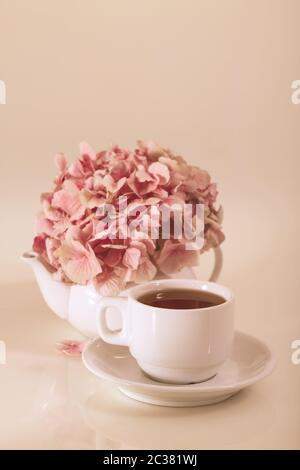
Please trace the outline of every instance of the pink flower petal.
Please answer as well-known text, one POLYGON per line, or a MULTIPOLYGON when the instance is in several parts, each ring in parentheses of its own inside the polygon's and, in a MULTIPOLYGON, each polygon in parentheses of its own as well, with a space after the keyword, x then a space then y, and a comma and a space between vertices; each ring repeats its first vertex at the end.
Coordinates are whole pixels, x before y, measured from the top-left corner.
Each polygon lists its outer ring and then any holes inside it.
POLYGON ((137 283, 141 283, 153 280, 156 275, 157 271, 155 265, 151 262, 149 258, 145 257, 142 261, 137 270, 133 273, 132 280, 137 283))
POLYGON ((95 237, 96 237, 98 233, 102 233, 105 229, 107 225, 104 221, 100 220, 101 221, 95 220, 93 220, 94 229, 93 227, 94 238, 95 237))
POLYGON ((104 197, 95 195, 94 193, 86 189, 82 189, 80 193, 79 199, 82 205, 90 209, 103 206, 105 204, 106 200, 104 197))
POLYGON ((119 249, 113 249, 113 247, 108 250, 108 251, 102 259, 105 264, 106 265, 110 267, 114 267, 119 264, 122 258, 122 251, 119 249))
POLYGON ((129 247, 125 252, 123 258, 123 264, 128 268, 135 270, 138 268, 141 256, 141 251, 137 248, 133 247, 129 247))
POLYGON ((104 196, 105 194, 103 187, 103 177, 104 175, 100 173, 99 169, 98 172, 95 172, 93 177, 92 178, 92 184, 90 189, 97 192, 98 194, 99 195, 104 196))
POLYGON ((53 229, 53 236, 56 237, 63 234, 67 229, 69 226, 69 221, 67 217, 63 217, 60 221, 54 222, 53 229))
POLYGON ((62 210, 71 217, 72 220, 77 220, 83 216, 85 209, 80 202, 79 198, 79 194, 74 194, 64 189, 61 189, 54 194, 52 202, 52 206, 62 210))
POLYGON ((43 212, 46 218, 52 221, 59 221, 62 217, 62 213, 59 209, 55 209, 51 206, 52 196, 53 195, 43 194, 41 197, 43 212))
POLYGON ((206 188, 209 184, 211 179, 209 173, 206 171, 196 167, 191 167, 190 174, 189 176, 191 180, 195 182, 196 186, 201 189, 202 189, 206 188))
POLYGON ((136 173, 132 173, 128 179, 127 178, 127 183, 128 185, 135 194, 139 196, 143 196, 148 194, 157 190, 159 184, 159 180, 158 177, 153 178, 149 175, 146 177, 142 171, 139 175, 139 178, 137 178, 136 173), (140 178, 141 180, 145 179, 145 181, 139 181, 140 178))
POLYGON ((107 174, 103 179, 102 183, 103 185, 109 193, 114 193, 120 190, 122 187, 126 182, 126 177, 124 177, 117 181, 116 182, 112 176, 107 174))
POLYGON ((80 161, 78 159, 77 161, 71 164, 68 171, 71 176, 75 178, 80 178, 84 177, 84 170, 82 165, 80 161))
POLYGON ((144 142, 140 140, 138 142, 139 147, 144 151, 146 152, 149 157, 153 158, 157 158, 162 155, 164 154, 164 150, 159 145, 152 141, 144 142))
POLYGON ((158 266, 161 271, 166 274, 171 274, 179 271, 185 267, 190 267, 197 266, 199 262, 199 255, 198 251, 194 250, 187 250, 184 243, 179 242, 174 240, 166 240, 162 249, 158 256, 157 261, 158 266))
POLYGON ((70 179, 66 179, 63 184, 63 189, 64 189, 68 192, 74 195, 78 195, 79 190, 77 185, 74 180, 70 179))
POLYGON ((205 238, 204 245, 201 251, 202 252, 204 252, 210 249, 218 246, 225 240, 225 236, 221 230, 222 229, 216 229, 210 228, 206 231, 205 236, 205 238))
POLYGON ((214 203, 217 197, 218 193, 218 192, 216 183, 210 183, 208 187, 209 196, 214 203))
POLYGON ((59 268, 59 264, 58 259, 55 253, 60 246, 60 241, 56 239, 48 238, 46 240, 45 246, 46 244, 46 251, 48 259, 51 265, 57 268, 59 268))
POLYGON ((224 215, 224 211, 222 206, 220 206, 217 212, 217 219, 219 224, 221 224, 223 221, 224 215))
POLYGON ((166 156, 161 156, 158 161, 166 165, 172 173, 172 179, 177 180, 177 179, 182 180, 188 176, 190 171, 190 167, 189 166, 182 157, 172 157, 170 155, 166 156))
POLYGON ((144 167, 145 166, 139 165, 137 171, 136 169, 135 175, 136 179, 141 183, 150 182, 148 181, 153 181, 153 177, 148 173, 144 167))
POLYGON ((81 142, 79 147, 80 149, 80 153, 82 157, 87 156, 92 160, 96 160, 96 154, 92 147, 86 142, 82 141, 84 142, 81 142))
POLYGON ((43 233, 43 235, 39 235, 34 237, 33 244, 33 251, 39 254, 44 254, 46 250, 45 241, 46 241, 46 237, 43 233))
POLYGON ((101 274, 96 279, 97 286, 101 295, 106 296, 115 296, 119 294, 121 290, 125 287, 125 277, 126 271, 116 268, 110 270, 106 270, 101 274))
POLYGON ((62 340, 64 341, 57 342, 55 348, 57 352, 65 354, 69 356, 76 357, 80 356, 84 348, 89 341, 82 341, 66 340, 62 340))
POLYGON ((72 240, 68 240, 63 242, 60 248, 55 253, 59 259, 63 270, 66 275, 72 282, 84 285, 98 275, 102 270, 100 263, 89 245, 87 249, 78 241, 72 240))
POLYGON ((156 246, 155 242, 150 237, 146 237, 142 239, 144 240, 135 240, 131 241, 130 246, 133 247, 138 248, 142 255, 143 256, 147 253, 151 255, 154 253, 156 246))
POLYGON ((49 220, 42 215, 39 217, 38 218, 36 224, 36 229, 37 233, 41 234, 43 233, 47 235, 52 236, 53 234, 53 222, 49 220))
POLYGON ((160 184, 165 184, 169 182, 170 177, 170 173, 168 167, 162 163, 158 162, 154 162, 149 166, 148 171, 151 174, 158 177, 160 182, 160 184))
POLYGON ((122 160, 116 163, 110 168, 109 173, 113 178, 116 181, 120 180, 122 178, 127 176, 128 174, 128 163, 122 160))
POLYGON ((154 196, 158 197, 159 199, 163 199, 167 198, 169 194, 168 191, 167 191, 161 187, 157 187, 159 188, 155 188, 153 192, 154 196))
POLYGON ((67 161, 65 155, 62 153, 57 153, 54 158, 55 164, 60 173, 65 173, 67 169, 67 161))

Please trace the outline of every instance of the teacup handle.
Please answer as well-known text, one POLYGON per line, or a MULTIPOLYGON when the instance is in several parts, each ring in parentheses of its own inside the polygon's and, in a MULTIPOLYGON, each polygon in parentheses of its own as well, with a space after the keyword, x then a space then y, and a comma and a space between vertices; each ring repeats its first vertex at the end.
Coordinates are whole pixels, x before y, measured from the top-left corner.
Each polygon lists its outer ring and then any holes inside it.
POLYGON ((98 333, 102 340, 110 344, 128 346, 129 344, 129 327, 128 316, 126 311, 127 303, 127 298, 123 297, 105 297, 100 300, 99 306, 99 310, 97 316, 97 327, 98 333), (112 330, 108 328, 106 317, 106 313, 107 309, 113 307, 120 311, 122 318, 122 326, 121 330, 112 330))

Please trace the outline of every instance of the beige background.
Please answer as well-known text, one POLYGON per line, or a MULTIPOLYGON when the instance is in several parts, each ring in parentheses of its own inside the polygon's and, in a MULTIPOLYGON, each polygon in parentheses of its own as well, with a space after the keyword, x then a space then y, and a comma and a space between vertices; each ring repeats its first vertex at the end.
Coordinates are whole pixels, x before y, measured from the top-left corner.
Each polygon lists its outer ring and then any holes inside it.
MULTIPOLYGON (((86 140, 99 150, 113 143, 132 147, 138 138, 151 139, 172 147, 192 162, 208 170, 219 184, 220 199, 225 209, 224 229, 228 238, 224 244, 225 264, 221 280, 236 291, 238 303, 237 326, 268 341, 278 358, 278 367, 272 377, 256 388, 257 392, 230 405, 197 411, 196 415, 208 431, 205 435, 188 413, 174 417, 176 434, 165 446, 190 447, 271 447, 300 448, 300 368, 291 364, 291 341, 300 337, 299 286, 299 204, 300 106, 291 104, 291 82, 300 78, 300 2, 296 0, 149 0, 0 0, 0 78, 7 84, 7 104, 0 106, 1 265, 0 270, 1 292, 0 334, 13 350, 32 352, 31 332, 26 321, 26 315, 32 315, 31 325, 35 325, 33 336, 44 335, 43 341, 38 342, 41 348, 50 346, 56 338, 41 323, 49 321, 59 337, 60 322, 53 318, 41 301, 29 270, 18 261, 19 254, 30 248, 34 215, 38 207, 39 193, 50 187, 54 174, 52 156, 57 151, 65 151, 71 158, 76 155, 79 141, 86 140), (178 439, 178 432, 194 425, 198 432, 193 437, 178 439), (20 320, 26 340, 16 334, 14 326, 20 320), (262 432, 255 431, 263 422, 266 427, 262 432), (232 431, 232 440, 226 438, 226 430, 232 431), (260 418, 255 414, 255 402, 260 418)), ((29 434, 27 445, 12 434, 8 436, 3 430, 0 446, 43 446, 29 434)), ((11 390, 9 386, 2 402, 8 420, 12 411, 11 390)), ((138 409, 146 432, 150 417, 138 409)), ((15 375, 8 384, 19 386, 15 375)), ((9 364, 0 373, 10 375, 9 364)), ((15 357, 14 366, 17 375, 19 364, 15 357)), ((129 445, 135 447, 134 433, 129 445)))

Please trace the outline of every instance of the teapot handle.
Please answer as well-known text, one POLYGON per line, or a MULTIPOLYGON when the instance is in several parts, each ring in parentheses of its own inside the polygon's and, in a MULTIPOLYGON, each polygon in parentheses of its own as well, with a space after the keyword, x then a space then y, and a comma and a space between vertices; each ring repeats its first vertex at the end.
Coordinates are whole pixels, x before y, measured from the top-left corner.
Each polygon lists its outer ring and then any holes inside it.
POLYGON ((222 250, 220 246, 216 246, 218 247, 214 248, 214 267, 209 279, 209 281, 216 282, 218 279, 222 269, 223 263, 223 254, 222 250))
MULTIPOLYGON (((219 245, 213 249, 214 253, 214 265, 213 270, 208 280, 211 282, 217 282, 218 279, 223 265, 223 255, 222 250, 219 245)), ((196 278, 198 277, 197 274, 196 269, 193 269, 196 278)))

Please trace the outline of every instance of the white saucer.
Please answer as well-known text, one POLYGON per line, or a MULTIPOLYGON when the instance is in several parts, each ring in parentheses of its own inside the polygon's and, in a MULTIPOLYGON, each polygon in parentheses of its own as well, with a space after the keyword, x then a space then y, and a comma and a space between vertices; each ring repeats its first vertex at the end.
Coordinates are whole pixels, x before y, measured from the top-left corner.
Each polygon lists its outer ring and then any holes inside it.
POLYGON ((167 384, 156 382, 145 375, 138 366, 135 360, 130 354, 127 347, 109 345, 100 339, 96 339, 88 344, 82 354, 83 364, 96 376, 116 384, 120 391, 129 397, 146 403, 164 406, 183 407, 206 405, 220 402, 232 396, 242 389, 259 381, 271 373, 274 367, 275 363, 272 353, 264 343, 253 337, 240 332, 236 332, 231 357, 222 367, 217 375, 208 381, 196 384, 182 385, 167 384))

